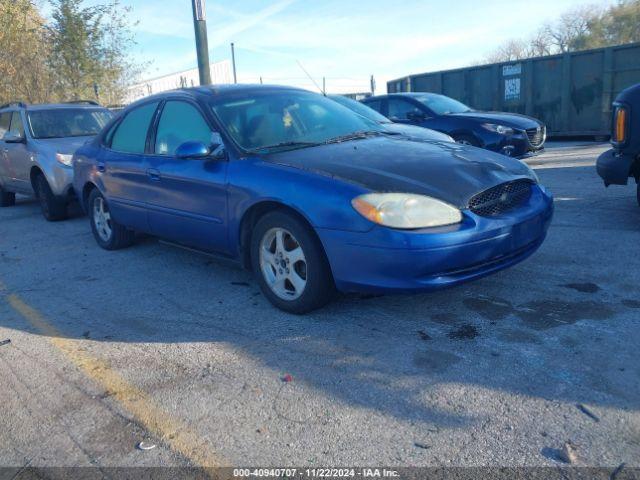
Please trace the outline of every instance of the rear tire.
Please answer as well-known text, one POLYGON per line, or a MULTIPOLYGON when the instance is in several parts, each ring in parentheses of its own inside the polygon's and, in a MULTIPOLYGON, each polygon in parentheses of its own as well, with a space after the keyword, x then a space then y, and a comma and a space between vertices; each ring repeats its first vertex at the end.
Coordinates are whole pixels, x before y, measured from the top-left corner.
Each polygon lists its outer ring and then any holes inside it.
POLYGON ((47 221, 58 221, 67 218, 67 203, 54 195, 44 175, 40 174, 35 178, 35 188, 36 196, 39 201, 42 213, 44 217, 47 221))
POLYGON ((457 135, 453 137, 456 143, 477 147, 480 147, 480 143, 477 140, 477 139, 470 135, 466 135, 462 134, 461 135, 457 135))
POLYGON ((0 188, 0 207, 10 207, 15 205, 15 193, 5 191, 1 185, 0 188))
POLYGON ((90 193, 87 204, 87 211, 89 218, 92 231, 98 245, 105 250, 116 250, 128 247, 133 243, 135 234, 134 232, 119 224, 111 218, 111 214, 106 200, 97 188, 90 193))
POLYGON ((273 305, 287 312, 297 314, 305 314, 326 305, 334 296, 335 288, 330 268, 321 243, 308 225, 296 217, 285 212, 276 211, 267 214, 258 221, 253 230, 251 241, 251 261, 253 271, 263 293, 273 305))

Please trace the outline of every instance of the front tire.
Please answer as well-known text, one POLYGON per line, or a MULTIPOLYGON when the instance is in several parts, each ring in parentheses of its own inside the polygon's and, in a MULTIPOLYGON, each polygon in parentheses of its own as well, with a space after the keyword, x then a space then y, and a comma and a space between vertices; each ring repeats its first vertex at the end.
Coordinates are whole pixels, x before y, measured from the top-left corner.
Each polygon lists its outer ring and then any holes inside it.
POLYGON ((310 227, 293 215, 284 212, 276 211, 267 214, 258 221, 253 230, 251 241, 251 259, 253 271, 263 293, 272 304, 284 311, 296 314, 305 314, 326 305, 332 298, 336 291, 330 269, 321 244, 310 227))
POLYGON ((0 187, 0 207, 7 207, 14 206, 15 204, 15 193, 5 191, 1 185, 0 187))
POLYGON ((40 174, 36 177, 35 184, 35 188, 36 196, 40 204, 41 210, 44 217, 47 221, 59 221, 67 218, 67 203, 54 195, 44 175, 40 174))
POLYGON ((108 204, 103 196, 98 189, 94 189, 89 196, 87 204, 90 223, 93 234, 96 241, 100 247, 106 250, 118 250, 130 246, 134 240, 134 232, 119 224, 112 219, 108 204))
POLYGON ((478 142, 476 138, 470 135, 466 135, 462 134, 463 135, 457 135, 453 137, 456 143, 469 146, 480 147, 480 143, 478 142))

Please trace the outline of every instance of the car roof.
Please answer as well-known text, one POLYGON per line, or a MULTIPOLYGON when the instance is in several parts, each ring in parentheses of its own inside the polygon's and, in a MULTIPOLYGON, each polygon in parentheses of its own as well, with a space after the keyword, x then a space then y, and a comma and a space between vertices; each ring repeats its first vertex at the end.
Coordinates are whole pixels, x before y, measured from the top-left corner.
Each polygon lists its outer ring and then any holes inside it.
POLYGON ((87 102, 54 103, 40 104, 25 104, 17 102, 0 107, 0 112, 13 111, 21 109, 25 109, 31 111, 62 109, 107 109, 101 105, 87 102))
POLYGON ((381 99, 386 98, 391 96, 395 96, 414 97, 414 98, 428 96, 443 96, 445 95, 429 92, 398 92, 396 93, 390 93, 388 94, 369 97, 363 100, 364 101, 375 99, 381 99))
POLYGON ((225 84, 223 85, 214 85, 183 88, 166 91, 144 97, 131 104, 127 107, 155 100, 161 100, 167 97, 172 97, 181 96, 193 98, 204 97, 233 95, 246 93, 246 94, 270 91, 295 91, 308 92, 308 90, 290 86, 255 84, 225 84))

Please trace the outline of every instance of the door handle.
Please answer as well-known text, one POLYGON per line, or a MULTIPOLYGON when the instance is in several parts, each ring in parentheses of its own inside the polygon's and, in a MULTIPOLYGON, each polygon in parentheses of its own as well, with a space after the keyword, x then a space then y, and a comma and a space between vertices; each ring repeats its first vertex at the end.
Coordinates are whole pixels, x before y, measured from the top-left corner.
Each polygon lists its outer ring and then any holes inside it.
POLYGON ((100 163, 97 166, 98 171, 101 172, 105 172, 106 170, 105 165, 100 163))
POLYGON ((154 181, 158 181, 161 179, 160 172, 156 169, 149 169, 148 168, 147 173, 150 179, 154 181))

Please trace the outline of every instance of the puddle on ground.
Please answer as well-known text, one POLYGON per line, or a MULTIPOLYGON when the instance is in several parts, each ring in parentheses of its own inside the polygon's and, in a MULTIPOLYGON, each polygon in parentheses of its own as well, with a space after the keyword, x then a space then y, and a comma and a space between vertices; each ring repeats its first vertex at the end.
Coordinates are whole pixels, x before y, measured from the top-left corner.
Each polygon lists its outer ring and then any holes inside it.
POLYGON ((430 315, 430 319, 434 322, 447 325, 452 325, 458 323, 459 319, 455 314, 447 313, 437 313, 430 315))
POLYGON ((640 309, 640 301, 631 299, 626 299, 622 301, 622 303, 623 305, 629 308, 638 309, 640 309))
POLYGON ((499 298, 480 297, 476 298, 468 298, 463 301, 466 307, 478 313, 482 316, 490 320, 496 321, 497 320, 501 320, 513 313, 514 309, 513 305, 509 302, 499 298))
POLYGON ((544 330, 568 324, 573 324, 581 320, 605 320, 610 318, 614 315, 614 311, 604 304, 592 301, 574 302, 551 300, 541 301, 530 302, 519 307, 515 313, 531 328, 538 330, 544 330))
POLYGON ((602 289, 595 283, 570 283, 568 284, 560 285, 560 286, 571 289, 575 290, 582 293, 596 293, 602 289))
MULTIPOLYGON (((543 330, 574 323, 581 320, 605 320, 610 318, 615 314, 614 310, 604 303, 592 301, 571 301, 549 300, 536 301, 516 306, 503 299, 486 297, 464 299, 464 303, 467 308, 490 320, 500 320, 512 315, 519 317, 528 327, 538 330, 543 330)), ((637 306, 640 308, 640 301, 637 306)))
POLYGON ((499 334, 499 339, 511 343, 530 343, 537 344, 541 342, 537 335, 531 332, 524 330, 510 329, 508 330, 502 330, 499 334))
POLYGON ((427 351, 414 354, 413 361, 414 366, 430 373, 438 373, 446 371, 450 367, 462 360, 463 358, 448 352, 436 350, 429 350, 427 351))
POLYGON ((468 324, 465 324, 457 329, 450 332, 446 335, 451 339, 460 340, 470 340, 475 338, 479 336, 479 333, 476 327, 468 324))

